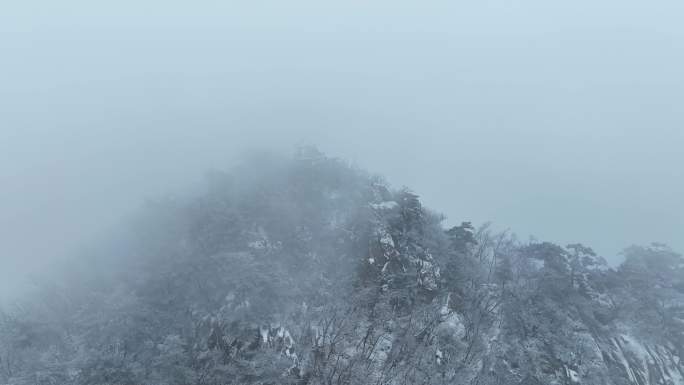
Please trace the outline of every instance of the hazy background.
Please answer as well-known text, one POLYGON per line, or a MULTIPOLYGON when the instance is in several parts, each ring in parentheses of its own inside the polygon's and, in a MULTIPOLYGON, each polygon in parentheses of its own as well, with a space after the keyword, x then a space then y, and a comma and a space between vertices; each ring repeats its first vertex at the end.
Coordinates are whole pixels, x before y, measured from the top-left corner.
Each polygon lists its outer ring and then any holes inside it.
POLYGON ((314 144, 330 155, 346 158, 369 170, 383 174, 394 184, 411 186, 431 207, 443 211, 451 221, 495 222, 498 228, 511 227, 516 233, 562 243, 580 240, 616 262, 621 247, 658 240, 684 251, 684 105, 684 3, 680 1, 591 0, 565 1, 268 1, 21 1, 0 3, 0 298, 14 296, 24 275, 68 254, 86 240, 105 233, 146 198, 183 190, 200 181, 207 168, 226 168, 247 148, 268 148, 290 152, 298 144, 314 144))

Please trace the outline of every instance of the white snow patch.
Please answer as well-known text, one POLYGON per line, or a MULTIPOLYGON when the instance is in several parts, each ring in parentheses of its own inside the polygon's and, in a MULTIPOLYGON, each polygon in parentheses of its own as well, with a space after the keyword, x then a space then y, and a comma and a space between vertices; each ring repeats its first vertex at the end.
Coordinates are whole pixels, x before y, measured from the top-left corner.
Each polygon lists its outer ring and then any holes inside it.
POLYGON ((570 368, 566 367, 565 366, 566 373, 568 378, 574 383, 578 383, 580 382, 579 378, 579 374, 574 370, 570 368))
POLYGON ((444 303, 440 309, 440 315, 445 316, 449 314, 450 312, 448 306, 448 305, 450 301, 451 293, 448 293, 445 301, 444 302, 444 303))
POLYGON ((630 366, 626 358, 625 357, 621 347, 617 339, 614 339, 613 342, 615 346, 615 350, 618 357, 625 368, 625 369, 630 380, 631 381, 636 383, 637 379, 630 366))
POLYGON ((398 207, 398 203, 394 201, 386 201, 379 203, 375 203, 370 205, 373 209, 378 210, 390 210, 395 208, 398 207))
POLYGON ((268 343, 268 339, 269 331, 267 328, 260 327, 260 329, 259 329, 262 340, 263 343, 266 344, 268 343))
POLYGON ((394 242, 390 233, 386 231, 382 231, 380 235, 380 242, 383 246, 391 248, 394 248, 395 246, 394 242))

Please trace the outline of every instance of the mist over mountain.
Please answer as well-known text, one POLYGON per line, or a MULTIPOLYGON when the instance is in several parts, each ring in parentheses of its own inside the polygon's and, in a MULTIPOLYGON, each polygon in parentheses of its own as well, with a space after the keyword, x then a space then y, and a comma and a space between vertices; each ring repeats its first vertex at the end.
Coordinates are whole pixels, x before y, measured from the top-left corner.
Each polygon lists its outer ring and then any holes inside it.
POLYGON ((196 186, 204 169, 231 167, 235 156, 250 147, 285 150, 305 142, 379 173, 396 186, 407 185, 420 192, 422 202, 444 213, 450 225, 465 217, 477 225, 491 220, 498 229, 512 228, 523 238, 533 235, 563 245, 582 238, 613 265, 623 260, 618 251, 632 243, 663 242, 683 251, 684 207, 684 137, 684 25, 682 0, 577 0, 568 2, 491 0, 470 2, 439 0, 351 0, 324 2, 313 0, 199 1, 139 0, 96 1, 82 0, 3 0, 0 14, 0 301, 16 296, 25 277, 71 255, 88 239, 106 235, 145 198, 177 192, 187 185, 196 186))
POLYGON ((498 232, 487 226, 474 226, 465 218, 452 218, 448 226, 443 215, 423 205, 419 191, 391 186, 384 179, 309 147, 301 147, 292 158, 262 153, 245 157, 234 169, 209 173, 200 194, 149 200, 144 207, 107 237, 60 265, 59 271, 39 276, 35 291, 0 312, 0 384, 120 385, 332 384, 497 384, 684 385, 684 258, 664 244, 653 244, 627 247, 622 264, 613 268, 588 245, 577 242, 561 245, 541 240, 520 240, 511 232, 498 232))

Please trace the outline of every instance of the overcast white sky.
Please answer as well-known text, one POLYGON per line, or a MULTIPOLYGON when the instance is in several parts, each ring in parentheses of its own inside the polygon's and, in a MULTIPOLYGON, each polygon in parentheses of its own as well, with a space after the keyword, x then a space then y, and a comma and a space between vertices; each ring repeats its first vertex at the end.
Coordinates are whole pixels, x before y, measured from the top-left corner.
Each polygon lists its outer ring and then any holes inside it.
POLYGON ((614 261, 619 250, 633 243, 665 242, 684 252, 684 30, 682 1, 584 0, 561 2, 544 0, 434 1, 168 1, 122 0, 114 2, 21 0, 0 3, 0 293, 10 297, 22 275, 48 261, 67 255, 92 236, 104 233, 146 198, 176 191, 201 180, 206 168, 225 168, 246 148, 272 148, 289 152, 299 143, 315 144, 330 155, 346 158, 369 170, 385 175, 394 184, 411 186, 432 207, 445 213, 451 221, 495 222, 498 227, 560 243, 583 241, 614 261))

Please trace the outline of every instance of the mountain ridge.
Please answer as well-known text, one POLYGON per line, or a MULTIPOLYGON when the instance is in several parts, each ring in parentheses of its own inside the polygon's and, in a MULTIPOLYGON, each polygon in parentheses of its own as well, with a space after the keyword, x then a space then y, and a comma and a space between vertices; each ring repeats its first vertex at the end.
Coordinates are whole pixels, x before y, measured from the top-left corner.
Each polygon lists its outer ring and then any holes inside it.
POLYGON ((393 189, 381 179, 310 148, 302 148, 293 158, 255 157, 228 173, 216 172, 209 176, 206 192, 194 198, 150 202, 127 227, 127 235, 87 255, 66 277, 43 282, 42 291, 13 309, 3 310, 0 325, 0 384, 32 384, 125 385, 148 384, 478 384, 562 384, 667 385, 684 384, 684 259, 665 245, 634 246, 625 250, 625 262, 613 269, 589 247, 577 243, 562 247, 548 242, 521 242, 508 232, 496 233, 485 226, 476 228, 467 222, 444 228, 443 216, 424 207, 418 195, 408 189, 393 189))

